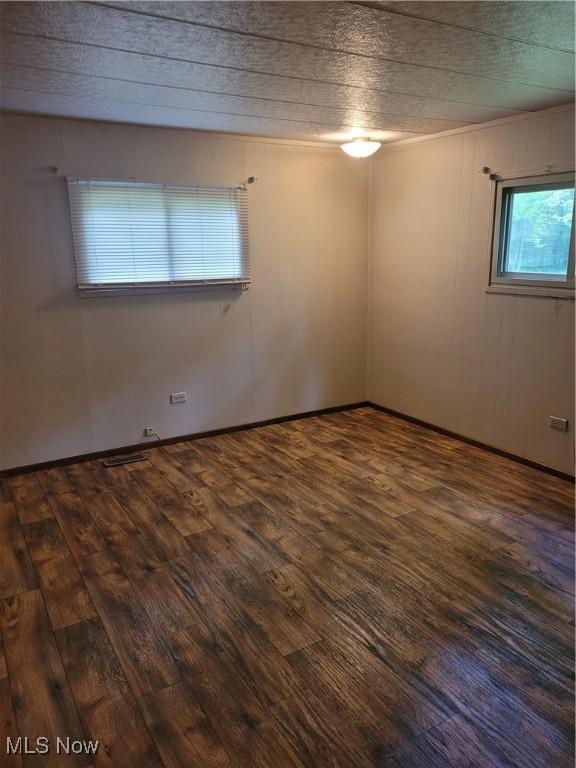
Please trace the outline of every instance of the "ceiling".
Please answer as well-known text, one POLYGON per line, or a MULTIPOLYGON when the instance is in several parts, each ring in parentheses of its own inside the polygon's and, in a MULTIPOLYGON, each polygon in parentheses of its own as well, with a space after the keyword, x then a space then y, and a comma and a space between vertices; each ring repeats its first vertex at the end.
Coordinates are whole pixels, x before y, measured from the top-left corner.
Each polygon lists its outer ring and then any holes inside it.
POLYGON ((58 2, 4 2, 0 4, 0 105, 4 110, 309 140, 338 141, 359 132, 386 141, 428 134, 574 101, 574 6, 572 2, 457 2, 413 2, 126 2, 104 3, 58 2))

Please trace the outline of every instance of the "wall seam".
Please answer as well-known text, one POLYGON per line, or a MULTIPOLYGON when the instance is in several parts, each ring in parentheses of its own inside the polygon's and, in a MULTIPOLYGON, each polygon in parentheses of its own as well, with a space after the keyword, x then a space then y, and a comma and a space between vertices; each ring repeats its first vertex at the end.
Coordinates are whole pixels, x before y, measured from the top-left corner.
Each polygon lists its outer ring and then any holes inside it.
POLYGON ((371 392, 372 350, 372 297, 371 290, 373 267, 372 231, 373 191, 373 172, 374 158, 370 158, 368 168, 367 212, 366 220, 367 228, 367 237, 366 242, 367 258, 365 316, 366 353, 365 370, 365 380, 364 393, 368 400, 371 392))

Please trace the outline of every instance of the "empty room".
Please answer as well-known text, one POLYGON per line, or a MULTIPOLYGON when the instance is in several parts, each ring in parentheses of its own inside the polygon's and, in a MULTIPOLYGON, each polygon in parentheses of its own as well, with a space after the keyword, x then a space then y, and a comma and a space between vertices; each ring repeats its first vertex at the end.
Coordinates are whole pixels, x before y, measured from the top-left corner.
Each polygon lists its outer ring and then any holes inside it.
POLYGON ((574 764, 574 275, 574 148, 575 4, 564 0, 247 2, 16 2, 0 0, 0 767, 9 768, 571 768, 574 764))

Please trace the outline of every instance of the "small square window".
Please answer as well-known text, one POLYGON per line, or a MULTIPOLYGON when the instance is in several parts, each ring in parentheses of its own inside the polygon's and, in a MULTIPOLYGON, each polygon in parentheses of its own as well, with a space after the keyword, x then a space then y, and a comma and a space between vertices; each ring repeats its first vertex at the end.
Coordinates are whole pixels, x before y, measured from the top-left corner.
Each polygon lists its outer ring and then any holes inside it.
POLYGON ((496 191, 491 271, 488 290, 498 292, 528 293, 533 295, 574 296, 574 174, 555 174, 528 178, 500 180, 496 182, 496 191))

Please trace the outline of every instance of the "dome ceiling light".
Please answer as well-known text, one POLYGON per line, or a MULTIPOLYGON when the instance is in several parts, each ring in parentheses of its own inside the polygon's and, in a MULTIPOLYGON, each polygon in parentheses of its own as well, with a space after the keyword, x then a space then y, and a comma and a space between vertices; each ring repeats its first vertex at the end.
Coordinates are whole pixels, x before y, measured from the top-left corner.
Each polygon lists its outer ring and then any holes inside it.
POLYGON ((341 145, 341 149, 350 156, 358 158, 363 158, 368 157, 375 153, 381 146, 380 142, 369 140, 370 139, 357 138, 350 142, 345 143, 341 145))

